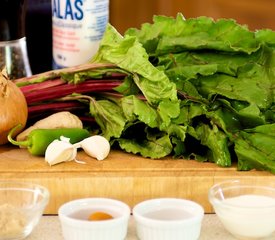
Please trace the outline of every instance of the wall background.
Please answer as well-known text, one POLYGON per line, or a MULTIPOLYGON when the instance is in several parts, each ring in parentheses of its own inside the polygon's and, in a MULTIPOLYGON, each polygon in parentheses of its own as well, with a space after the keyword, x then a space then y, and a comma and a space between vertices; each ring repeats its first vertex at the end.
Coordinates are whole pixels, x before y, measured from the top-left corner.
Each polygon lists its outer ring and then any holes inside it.
POLYGON ((151 22, 153 14, 161 15, 174 16, 181 11, 186 18, 201 16, 209 16, 215 19, 220 18, 233 18, 239 23, 248 25, 249 29, 253 30, 261 28, 270 28, 275 30, 275 0, 138 0, 134 1, 130 0, 110 0, 110 21, 122 34, 128 27, 140 27, 140 24, 144 22, 151 22))

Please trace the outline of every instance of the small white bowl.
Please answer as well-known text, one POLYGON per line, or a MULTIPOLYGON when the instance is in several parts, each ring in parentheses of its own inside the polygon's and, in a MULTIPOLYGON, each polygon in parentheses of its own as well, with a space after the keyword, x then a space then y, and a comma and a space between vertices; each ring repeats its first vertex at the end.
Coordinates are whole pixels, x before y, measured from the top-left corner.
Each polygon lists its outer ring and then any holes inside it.
POLYGON ((128 223, 131 211, 128 205, 120 201, 114 199, 104 198, 84 198, 71 201, 64 204, 59 208, 58 213, 61 224, 63 236, 65 240, 89 240, 93 239, 100 240, 124 240, 127 234, 128 223), (109 214, 113 216, 113 218, 108 220, 94 221, 88 221, 89 215, 95 212, 103 212, 109 214))
POLYGON ((248 240, 265 238, 271 235, 275 230, 275 182, 269 180, 264 182, 264 178, 261 183, 241 180, 235 180, 222 182, 214 185, 209 191, 209 200, 213 207, 216 213, 226 230, 238 239, 244 239, 248 240))
POLYGON ((201 224, 204 214, 204 210, 202 206, 195 202, 188 200, 176 198, 159 198, 144 201, 134 206, 133 210, 133 214, 136 224, 137 234, 140 240, 196 240, 199 238, 201 230, 201 224))

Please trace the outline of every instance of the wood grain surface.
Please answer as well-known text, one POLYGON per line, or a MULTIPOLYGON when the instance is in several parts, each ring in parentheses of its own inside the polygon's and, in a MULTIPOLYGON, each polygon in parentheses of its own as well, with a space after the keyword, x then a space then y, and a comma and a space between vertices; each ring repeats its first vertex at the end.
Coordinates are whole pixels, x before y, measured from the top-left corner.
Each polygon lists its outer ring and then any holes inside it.
POLYGON ((96 160, 86 155, 83 151, 79 151, 77 159, 85 162, 85 164, 80 164, 73 161, 50 166, 45 161, 43 157, 37 157, 30 155, 26 149, 21 149, 10 146, 0 146, 0 180, 15 180, 32 182, 43 185, 49 189, 51 195, 49 203, 44 214, 57 214, 58 208, 65 202, 75 199, 89 197, 106 197, 118 199, 123 201, 132 207, 139 202, 150 198, 167 197, 176 197, 189 199, 198 202, 203 206, 206 213, 212 213, 213 210, 208 200, 208 190, 215 183, 226 180, 239 178, 248 180, 252 182, 267 180, 274 181, 275 176, 267 172, 261 171, 255 171, 241 172, 236 170, 235 166, 228 168, 222 168, 212 163, 202 163, 192 160, 188 160, 168 158, 157 160, 148 159, 135 155, 113 150, 105 160, 101 161, 96 160))

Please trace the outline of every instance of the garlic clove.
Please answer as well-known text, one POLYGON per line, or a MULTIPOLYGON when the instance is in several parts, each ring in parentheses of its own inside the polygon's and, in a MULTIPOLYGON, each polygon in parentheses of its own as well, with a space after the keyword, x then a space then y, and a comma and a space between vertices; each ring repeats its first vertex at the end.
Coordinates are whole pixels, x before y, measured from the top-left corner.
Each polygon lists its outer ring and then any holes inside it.
POLYGON ((108 155, 110 151, 110 144, 108 140, 104 137, 99 135, 95 135, 90 137, 89 137, 81 141, 80 143, 81 149, 82 147, 85 152, 85 153, 92 157, 96 158, 98 160, 104 160, 108 155))
POLYGON ((77 148, 76 148, 70 143, 68 138, 62 137, 61 136, 60 140, 55 140, 51 143, 49 145, 46 150, 45 155, 45 161, 49 163, 50 166, 57 164, 62 162, 71 161, 75 159, 77 154, 77 148))

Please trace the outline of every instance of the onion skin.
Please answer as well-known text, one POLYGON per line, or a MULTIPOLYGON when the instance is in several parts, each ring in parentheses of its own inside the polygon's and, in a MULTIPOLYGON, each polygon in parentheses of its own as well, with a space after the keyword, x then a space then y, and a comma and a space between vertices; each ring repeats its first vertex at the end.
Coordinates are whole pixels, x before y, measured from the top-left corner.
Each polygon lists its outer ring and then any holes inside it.
POLYGON ((16 84, 9 80, 4 70, 0 74, 0 145, 8 143, 7 135, 11 129, 21 123, 22 128, 18 130, 14 133, 16 135, 23 130, 26 125, 28 117, 28 106, 25 97, 20 89, 16 84))

